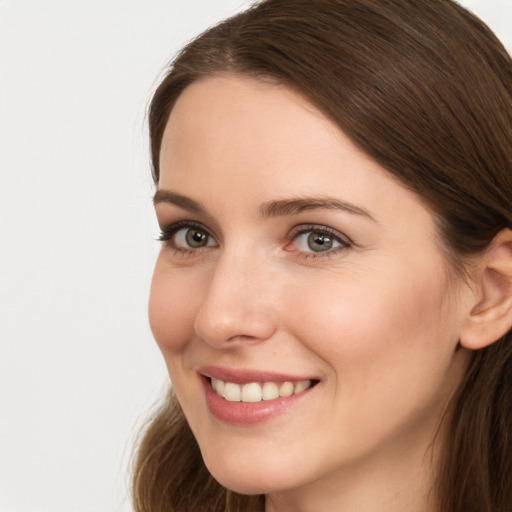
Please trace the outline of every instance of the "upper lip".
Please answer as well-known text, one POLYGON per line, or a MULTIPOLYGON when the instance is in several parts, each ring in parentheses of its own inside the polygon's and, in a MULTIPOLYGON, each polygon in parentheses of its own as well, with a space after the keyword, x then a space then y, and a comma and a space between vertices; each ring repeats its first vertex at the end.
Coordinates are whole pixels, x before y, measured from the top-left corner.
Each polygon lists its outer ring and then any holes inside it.
POLYGON ((297 376, 264 370, 244 369, 239 369, 216 366, 202 366, 197 369, 197 372, 206 377, 218 379, 226 382, 230 382, 240 384, 244 384, 254 382, 295 382, 307 380, 318 380, 313 377, 303 376, 297 376))

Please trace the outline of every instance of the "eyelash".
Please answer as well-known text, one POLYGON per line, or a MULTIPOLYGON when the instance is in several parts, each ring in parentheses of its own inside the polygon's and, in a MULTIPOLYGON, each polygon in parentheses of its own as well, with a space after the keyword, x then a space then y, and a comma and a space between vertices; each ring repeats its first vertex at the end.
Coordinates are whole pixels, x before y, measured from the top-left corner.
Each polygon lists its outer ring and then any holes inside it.
MULTIPOLYGON (((300 251, 296 251, 300 257, 305 259, 334 256, 340 252, 351 247, 353 243, 347 236, 325 225, 311 224, 296 226, 287 237, 287 245, 296 241, 302 235, 309 233, 316 233, 327 236, 339 244, 337 247, 323 251, 316 252, 300 251)), ((178 221, 163 228, 158 238, 159 241, 167 245, 176 253, 184 256, 199 252, 202 248, 187 248, 179 247, 175 244, 174 237, 181 229, 195 229, 205 232, 211 239, 215 240, 208 230, 203 224, 193 221, 178 221)))
POLYGON ((198 252, 199 248, 192 248, 186 249, 182 247, 179 247, 175 244, 174 237, 179 230, 184 229, 195 229, 206 232, 209 237, 213 238, 206 227, 200 223, 193 221, 178 221, 162 228, 161 232, 157 240, 169 246, 175 253, 185 255, 198 252))
POLYGON ((332 257, 349 248, 353 245, 352 241, 345 235, 334 229, 324 225, 314 224, 307 225, 302 225, 298 226, 292 230, 288 238, 292 242, 296 241, 299 236, 309 233, 316 233, 327 236, 339 244, 339 246, 323 251, 315 252, 297 251, 299 256, 306 259, 332 257))

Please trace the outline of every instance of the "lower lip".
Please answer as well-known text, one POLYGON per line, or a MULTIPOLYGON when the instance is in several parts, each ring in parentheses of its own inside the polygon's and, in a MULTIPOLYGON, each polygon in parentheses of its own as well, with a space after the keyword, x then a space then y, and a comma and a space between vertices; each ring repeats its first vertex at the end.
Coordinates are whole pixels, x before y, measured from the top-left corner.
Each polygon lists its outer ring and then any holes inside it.
POLYGON ((237 425, 252 425, 268 421, 281 415, 288 411, 300 402, 309 391, 314 388, 309 388, 303 392, 289 397, 283 397, 267 401, 263 400, 259 402, 231 402, 220 396, 213 389, 209 379, 202 377, 201 378, 205 390, 207 405, 210 411, 215 417, 224 422, 237 425))

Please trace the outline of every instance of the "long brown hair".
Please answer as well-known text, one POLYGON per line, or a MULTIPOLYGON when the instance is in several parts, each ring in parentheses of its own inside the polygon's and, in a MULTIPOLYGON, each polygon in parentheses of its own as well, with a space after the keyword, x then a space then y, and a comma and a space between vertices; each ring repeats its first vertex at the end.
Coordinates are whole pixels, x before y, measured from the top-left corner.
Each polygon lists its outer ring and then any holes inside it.
MULTIPOLYGON (((179 54, 153 97, 149 113, 153 174, 158 184, 160 147, 164 129, 176 99, 189 84, 203 77, 225 73, 276 80, 300 91, 339 126, 352 141, 406 186, 421 196, 434 214, 447 257, 457 271, 464 272, 464 259, 485 249, 496 234, 504 228, 512 228, 512 61, 503 46, 483 23, 452 0, 267 0, 203 33, 179 54)), ((445 446, 438 471, 436 491, 439 512, 509 512, 512 508, 512 331, 489 347, 473 353, 468 371, 453 401, 445 446)), ((134 501, 137 512, 236 511, 264 510, 263 497, 240 496, 221 487, 208 473, 191 432, 171 391, 160 412, 155 416, 140 443, 134 473, 134 501)))

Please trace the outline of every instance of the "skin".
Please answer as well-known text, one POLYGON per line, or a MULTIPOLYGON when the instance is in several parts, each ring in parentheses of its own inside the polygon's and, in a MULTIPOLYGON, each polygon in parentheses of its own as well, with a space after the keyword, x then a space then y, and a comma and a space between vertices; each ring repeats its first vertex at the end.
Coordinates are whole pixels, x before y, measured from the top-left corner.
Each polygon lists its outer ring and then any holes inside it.
POLYGON ((159 225, 168 236, 173 222, 191 220, 201 224, 208 244, 194 249, 185 244, 186 227, 163 243, 154 273, 149 310, 152 330, 166 362, 172 383, 210 471, 224 486, 242 493, 266 493, 268 511, 356 510, 362 511, 433 511, 429 495, 435 458, 434 437, 442 438, 441 417, 466 368, 469 352, 459 346, 460 332, 473 300, 471 289, 455 275, 444 257, 431 213, 416 196, 355 147, 339 128, 297 93, 285 87, 232 76, 209 77, 186 88, 173 109, 163 137, 159 191, 172 191, 201 204, 202 213, 164 200, 155 204, 159 225), (250 426, 236 426, 221 422, 209 412, 197 370, 202 365, 284 372, 320 380, 295 407, 270 421, 250 426), (332 198, 352 204, 354 212, 326 207, 263 217, 260 208, 270 201, 309 197, 332 198), (305 235, 296 231, 311 225, 333 229, 338 241, 328 251, 312 252, 305 235))

